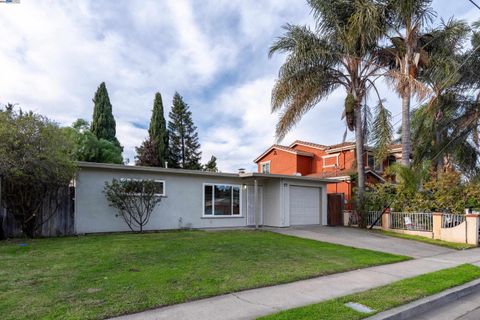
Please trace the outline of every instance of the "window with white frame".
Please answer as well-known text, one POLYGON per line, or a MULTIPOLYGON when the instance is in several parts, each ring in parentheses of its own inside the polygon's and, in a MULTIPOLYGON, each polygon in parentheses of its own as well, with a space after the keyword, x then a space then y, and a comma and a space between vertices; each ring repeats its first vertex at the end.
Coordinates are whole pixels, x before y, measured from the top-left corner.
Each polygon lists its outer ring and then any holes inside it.
POLYGON ((334 167, 338 167, 339 161, 339 154, 333 154, 335 155, 330 155, 322 156, 323 162, 323 167, 325 168, 334 167))
POLYGON ((270 173, 270 161, 266 162, 262 162, 261 165, 261 173, 270 173))
MULTIPOLYGON (((158 196, 165 196, 165 181, 163 180, 150 180, 154 182, 155 195, 158 196)), ((123 179, 120 180, 125 181, 140 181, 144 179, 141 179, 121 178, 123 179)), ((143 186, 139 184, 133 184, 132 183, 131 188, 142 188, 143 186)), ((135 191, 137 192, 134 192, 139 194, 143 193, 143 190, 137 189, 139 190, 132 190, 130 191, 135 191)), ((150 179, 145 179, 148 180, 150 179)))
POLYGON ((203 211, 204 216, 217 216, 241 216, 241 187, 238 185, 214 184, 204 184, 204 213, 203 211))

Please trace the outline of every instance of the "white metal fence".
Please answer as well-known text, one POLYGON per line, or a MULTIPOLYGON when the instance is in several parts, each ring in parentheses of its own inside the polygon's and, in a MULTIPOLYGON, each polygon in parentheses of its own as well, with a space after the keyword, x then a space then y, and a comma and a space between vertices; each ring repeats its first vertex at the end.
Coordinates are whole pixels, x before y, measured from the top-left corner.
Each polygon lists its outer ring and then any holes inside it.
POLYGON ((465 215, 453 214, 448 214, 444 213, 442 216, 442 223, 441 227, 444 228, 451 228, 455 227, 459 225, 465 221, 465 215))
POLYGON ((382 224, 382 223, 381 219, 378 219, 381 215, 382 213, 382 211, 370 211, 365 214, 365 222, 367 226, 371 226, 375 223, 374 227, 375 226, 381 226, 382 224), (378 220, 377 222, 377 218, 378 220))
POLYGON ((432 213, 412 213, 396 212, 392 212, 390 220, 390 228, 393 229, 414 230, 417 231, 433 231, 433 217, 432 213))

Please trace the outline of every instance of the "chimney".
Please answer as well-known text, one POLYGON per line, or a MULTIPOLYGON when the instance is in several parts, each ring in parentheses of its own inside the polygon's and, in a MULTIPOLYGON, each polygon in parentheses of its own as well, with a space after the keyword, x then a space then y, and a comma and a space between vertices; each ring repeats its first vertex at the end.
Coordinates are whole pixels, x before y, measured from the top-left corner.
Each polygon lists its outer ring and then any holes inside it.
POLYGON ((238 170, 239 175, 240 174, 244 174, 245 172, 245 168, 241 168, 239 169, 238 170))

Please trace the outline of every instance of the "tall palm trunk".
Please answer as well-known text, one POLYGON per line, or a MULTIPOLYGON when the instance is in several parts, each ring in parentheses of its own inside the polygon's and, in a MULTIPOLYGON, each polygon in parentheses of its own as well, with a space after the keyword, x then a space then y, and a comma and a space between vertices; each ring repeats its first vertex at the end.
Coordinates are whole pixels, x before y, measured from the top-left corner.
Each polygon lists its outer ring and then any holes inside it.
POLYGON ((402 150, 402 157, 401 164, 409 168, 410 164, 411 144, 411 139, 410 116, 410 108, 411 92, 409 84, 402 96, 402 134, 401 138, 402 150))
POLYGON ((356 153, 357 171, 358 175, 357 180, 357 197, 356 210, 360 219, 359 224, 363 226, 364 199, 365 187, 365 176, 364 153, 364 133, 362 121, 362 110, 361 105, 359 102, 355 110, 355 125, 356 147, 356 153))

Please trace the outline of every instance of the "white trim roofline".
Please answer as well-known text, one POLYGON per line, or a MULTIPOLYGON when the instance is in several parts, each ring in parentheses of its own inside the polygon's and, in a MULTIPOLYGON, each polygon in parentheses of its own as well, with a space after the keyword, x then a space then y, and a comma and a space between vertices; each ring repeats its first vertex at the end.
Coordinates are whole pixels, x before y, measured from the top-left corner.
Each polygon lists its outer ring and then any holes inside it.
POLYGON ((292 149, 292 148, 280 145, 272 145, 271 147, 264 152, 252 162, 257 163, 261 160, 261 159, 271 151, 275 149, 286 152, 298 155, 311 157, 315 156, 313 154, 308 152, 292 149))

